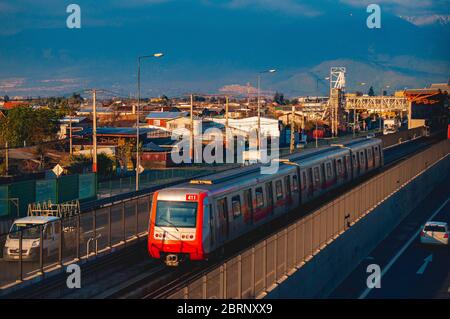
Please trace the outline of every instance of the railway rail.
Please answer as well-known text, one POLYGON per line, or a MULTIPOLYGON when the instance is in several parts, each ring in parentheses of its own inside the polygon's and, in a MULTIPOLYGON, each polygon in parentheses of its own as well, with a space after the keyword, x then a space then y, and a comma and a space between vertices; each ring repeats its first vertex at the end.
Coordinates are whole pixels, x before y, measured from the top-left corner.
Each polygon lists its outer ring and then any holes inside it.
MULTIPOLYGON (((2 297, 11 298, 165 298, 179 287, 201 276, 214 267, 238 254, 243 248, 268 236, 272 233, 313 211, 319 203, 327 202, 357 185, 363 180, 373 177, 378 172, 373 172, 364 178, 355 181, 342 187, 338 188, 303 206, 292 214, 287 214, 272 222, 270 226, 266 226, 253 232, 245 238, 239 238, 227 245, 225 253, 222 259, 211 260, 207 262, 198 262, 176 268, 163 267, 160 262, 150 259, 146 251, 146 240, 142 238, 132 245, 115 253, 98 257, 94 261, 81 265, 82 277, 82 289, 69 290, 66 285, 67 273, 61 272, 34 284, 15 291, 2 297), (124 272, 123 277, 116 274, 124 272), (245 246, 241 241, 245 239, 245 246)), ((413 142, 401 144, 386 151, 385 158, 385 165, 381 170, 386 169, 402 161, 412 154, 423 150, 440 140, 440 136, 431 138, 422 138, 413 142)))

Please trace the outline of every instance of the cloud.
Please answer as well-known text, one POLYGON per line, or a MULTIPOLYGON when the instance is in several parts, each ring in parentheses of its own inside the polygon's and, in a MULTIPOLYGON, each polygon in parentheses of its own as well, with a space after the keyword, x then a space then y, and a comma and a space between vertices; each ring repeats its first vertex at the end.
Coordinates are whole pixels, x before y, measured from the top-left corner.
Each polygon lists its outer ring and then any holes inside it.
POLYGON ((448 4, 449 4, 448 0, 374 0, 340 0, 341 3, 346 4, 357 7, 366 7, 370 4, 375 3, 380 5, 382 9, 394 14, 399 15, 420 15, 443 14, 449 14, 448 4))
POLYGON ((18 88, 24 84, 26 80, 26 78, 7 78, 9 79, 4 79, 0 80, 0 90, 9 90, 18 88))
MULTIPOLYGON (((222 1, 222 5, 228 8, 233 9, 239 9, 254 8, 262 10, 268 10, 280 12, 286 14, 292 15, 313 16, 321 15, 322 11, 316 7, 318 5, 311 5, 306 3, 309 1, 282 0, 231 0, 229 1, 222 1)), ((213 1, 208 1, 211 3, 213 1)))

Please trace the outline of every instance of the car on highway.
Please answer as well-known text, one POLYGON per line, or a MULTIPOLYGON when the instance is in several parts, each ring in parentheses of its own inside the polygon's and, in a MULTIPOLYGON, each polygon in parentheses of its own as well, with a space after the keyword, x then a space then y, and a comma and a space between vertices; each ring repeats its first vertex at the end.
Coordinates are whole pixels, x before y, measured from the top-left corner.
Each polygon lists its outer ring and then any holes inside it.
POLYGON ((423 227, 420 236, 420 242, 423 244, 446 245, 450 242, 448 241, 449 234, 448 224, 446 222, 428 221, 423 227))

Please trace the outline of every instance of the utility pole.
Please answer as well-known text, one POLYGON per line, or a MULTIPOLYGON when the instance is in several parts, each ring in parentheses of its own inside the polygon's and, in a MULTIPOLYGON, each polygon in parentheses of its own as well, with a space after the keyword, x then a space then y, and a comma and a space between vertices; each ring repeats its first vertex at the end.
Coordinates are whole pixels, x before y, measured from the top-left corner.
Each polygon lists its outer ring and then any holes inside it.
POLYGON ((72 139, 72 115, 70 115, 69 122, 69 149, 70 147, 69 154, 71 155, 73 154, 72 147, 73 146, 72 139))
POLYGON ((92 94, 93 92, 93 164, 92 171, 97 174, 97 123, 96 104, 96 89, 93 89, 92 94))
POLYGON ((251 83, 247 82, 247 100, 248 108, 250 108, 250 84, 251 83))
POLYGON ((226 96, 225 116, 225 137, 226 135, 225 142, 225 148, 229 147, 228 146, 228 140, 229 122, 229 98, 230 97, 226 96))
POLYGON ((317 119, 316 117, 315 128, 315 147, 318 148, 318 128, 317 119))
POLYGON ((260 115, 260 85, 261 77, 262 76, 258 75, 257 86, 258 86, 257 93, 257 145, 258 153, 260 150, 260 136, 261 132, 260 115))
POLYGON ((295 111, 295 107, 293 104, 292 107, 291 120, 291 124, 290 131, 291 129, 290 142, 290 152, 291 154, 294 153, 295 149, 295 111))
POLYGON ((7 177, 9 174, 9 148, 8 141, 6 141, 5 146, 6 147, 5 150, 5 167, 6 165, 5 171, 7 177))
POLYGON ((194 163, 194 133, 193 114, 193 94, 191 94, 190 97, 190 154, 192 163, 194 163))

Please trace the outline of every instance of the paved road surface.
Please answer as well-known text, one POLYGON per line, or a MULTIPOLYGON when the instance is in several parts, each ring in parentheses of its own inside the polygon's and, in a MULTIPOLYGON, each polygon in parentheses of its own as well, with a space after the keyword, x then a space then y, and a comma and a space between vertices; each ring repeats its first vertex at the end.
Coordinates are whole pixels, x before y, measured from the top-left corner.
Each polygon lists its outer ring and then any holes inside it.
POLYGON ((450 188, 447 182, 436 186, 432 193, 384 240, 379 244, 369 256, 362 262, 357 267, 330 296, 330 298, 366 298, 371 299, 394 298, 450 298, 450 247, 422 246, 419 241, 420 226, 428 220, 443 221, 450 223, 450 188), (381 281, 381 288, 368 289, 366 283, 367 277, 371 274, 366 272, 367 266, 371 264, 380 264, 382 274, 381 281))

